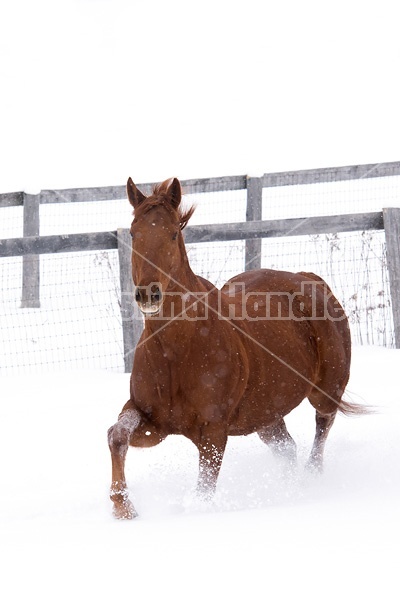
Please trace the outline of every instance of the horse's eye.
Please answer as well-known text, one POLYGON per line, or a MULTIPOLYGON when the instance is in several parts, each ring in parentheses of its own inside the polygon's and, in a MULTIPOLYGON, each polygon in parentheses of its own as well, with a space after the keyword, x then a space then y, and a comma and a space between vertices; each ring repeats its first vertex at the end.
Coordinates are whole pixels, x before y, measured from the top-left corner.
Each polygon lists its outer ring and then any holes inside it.
POLYGON ((172 237, 172 240, 176 240, 177 238, 178 232, 175 232, 172 237))

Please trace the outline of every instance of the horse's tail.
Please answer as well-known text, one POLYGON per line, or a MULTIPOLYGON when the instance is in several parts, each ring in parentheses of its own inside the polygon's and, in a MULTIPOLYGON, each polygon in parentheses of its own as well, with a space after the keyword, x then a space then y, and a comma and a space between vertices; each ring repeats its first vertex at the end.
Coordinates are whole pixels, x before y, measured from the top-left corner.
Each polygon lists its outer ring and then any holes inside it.
POLYGON ((338 408, 339 412, 346 416, 350 416, 350 417, 366 415, 372 414, 374 411, 373 407, 350 402, 341 399, 338 404, 338 408))
POLYGON ((372 405, 361 404, 357 402, 353 402, 346 400, 351 396, 359 396, 351 392, 347 388, 344 394, 347 397, 345 401, 342 396, 338 404, 338 411, 344 415, 351 417, 376 414, 380 411, 376 406, 372 405))

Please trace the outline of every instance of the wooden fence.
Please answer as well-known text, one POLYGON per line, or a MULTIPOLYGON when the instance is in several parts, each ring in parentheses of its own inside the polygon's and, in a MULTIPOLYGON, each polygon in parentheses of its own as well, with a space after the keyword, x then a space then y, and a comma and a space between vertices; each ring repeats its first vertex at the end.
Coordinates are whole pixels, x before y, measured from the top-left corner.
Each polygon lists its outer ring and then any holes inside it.
MULTIPOLYGON (((239 240, 246 240, 245 269, 261 267, 261 238, 373 230, 384 230, 385 234, 396 347, 400 348, 400 208, 384 208, 381 212, 276 220, 262 220, 262 188, 393 176, 400 175, 400 161, 373 165, 366 165, 265 174, 260 177, 241 176, 186 180, 181 182, 186 194, 240 190, 247 190, 246 221, 238 223, 213 224, 190 226, 185 230, 186 243, 239 240)), ((40 205, 59 202, 104 201, 125 198, 125 186, 61 190, 45 190, 34 196, 22 192, 0 195, 0 207, 23 206, 23 238, 0 239, 0 257, 23 256, 22 307, 40 307, 40 254, 98 250, 117 249, 120 263, 121 307, 123 327, 125 366, 128 372, 131 368, 134 348, 140 331, 137 320, 127 318, 131 311, 132 282, 130 275, 130 252, 131 240, 127 229, 106 232, 45 236, 40 236, 40 205)), ((145 194, 151 192, 153 183, 138 185, 145 194)))

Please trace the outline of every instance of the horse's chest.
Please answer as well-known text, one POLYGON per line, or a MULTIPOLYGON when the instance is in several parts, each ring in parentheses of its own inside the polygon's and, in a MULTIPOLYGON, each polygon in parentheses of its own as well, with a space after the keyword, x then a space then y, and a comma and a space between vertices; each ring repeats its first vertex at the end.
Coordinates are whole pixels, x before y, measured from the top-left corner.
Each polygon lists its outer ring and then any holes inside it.
POLYGON ((164 352, 155 360, 154 352, 148 361, 144 361, 140 368, 135 368, 133 380, 135 403, 155 425, 171 433, 187 435, 189 431, 207 422, 227 421, 237 401, 239 387, 228 366, 226 352, 218 351, 217 356, 205 349, 202 357, 195 361, 190 353, 181 358, 164 352))
POLYGON ((192 424, 194 418, 193 411, 185 396, 184 385, 184 376, 185 370, 183 366, 177 362, 173 362, 163 355, 156 362, 152 361, 152 365, 148 365, 145 369, 136 369, 133 375, 132 382, 135 401, 136 406, 156 425, 173 433, 181 433, 192 424))
POLYGON ((199 335, 175 336, 176 332, 166 328, 165 336, 153 336, 136 352, 133 381, 135 404, 157 425, 170 433, 181 433, 186 436, 188 431, 211 422, 229 422, 242 395, 247 381, 243 358, 239 353, 240 345, 227 327, 217 327, 217 323, 212 341, 200 331, 199 335))

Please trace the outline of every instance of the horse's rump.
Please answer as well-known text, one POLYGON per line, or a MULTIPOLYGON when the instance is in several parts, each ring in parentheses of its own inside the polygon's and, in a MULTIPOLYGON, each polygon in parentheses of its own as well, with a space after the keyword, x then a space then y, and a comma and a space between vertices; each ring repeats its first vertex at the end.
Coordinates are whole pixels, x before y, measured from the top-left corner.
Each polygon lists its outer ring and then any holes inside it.
MULTIPOLYGON (((324 280, 313 273, 297 273, 263 269, 240 274, 228 281, 222 289, 230 304, 234 305, 236 317, 241 314, 246 318, 238 321, 248 337, 253 339, 250 350, 257 356, 257 360, 265 363, 269 372, 271 363, 282 377, 286 377, 290 385, 297 387, 300 397, 303 392, 320 411, 333 412, 338 409, 347 413, 351 412, 351 405, 345 404, 341 399, 349 377, 351 353, 351 343, 348 322, 343 309, 324 280)), ((292 396, 286 387, 286 399, 292 396)), ((293 402, 297 401, 298 394, 293 393, 293 402)), ((289 401, 288 409, 294 408, 289 401)))

